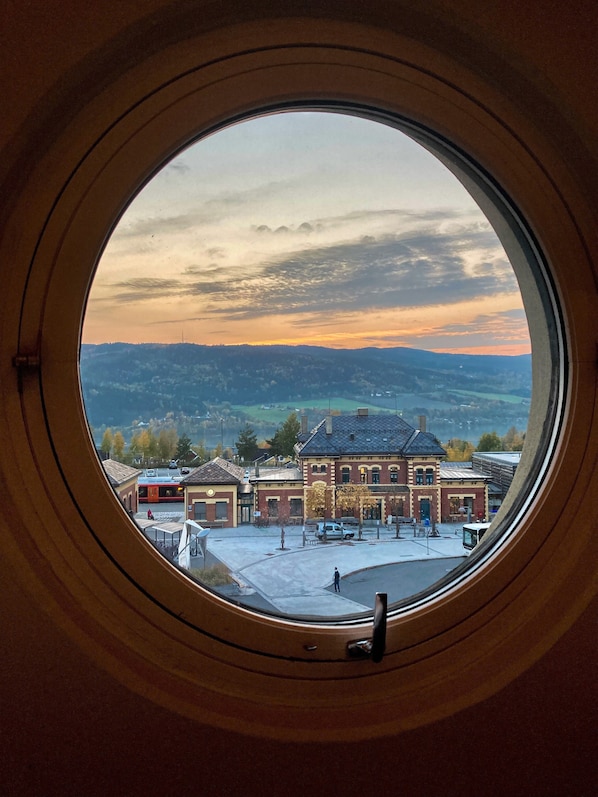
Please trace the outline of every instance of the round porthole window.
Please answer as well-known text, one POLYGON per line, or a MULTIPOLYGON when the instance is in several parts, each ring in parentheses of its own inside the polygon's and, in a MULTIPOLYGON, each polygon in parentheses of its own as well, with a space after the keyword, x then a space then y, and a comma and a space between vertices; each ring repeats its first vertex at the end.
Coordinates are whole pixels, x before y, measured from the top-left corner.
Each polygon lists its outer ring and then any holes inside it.
MULTIPOLYGON (((199 47, 174 46, 170 59, 153 58, 116 79, 106 94, 100 92, 49 147, 15 204, 13 219, 29 221, 36 240, 20 238, 15 256, 31 263, 26 281, 18 286, 22 301, 8 308, 7 323, 15 322, 15 399, 22 421, 13 428, 16 466, 27 476, 26 492, 18 499, 32 522, 8 552, 22 563, 22 576, 63 608, 64 623, 97 661, 132 688, 197 719, 245 732, 300 739, 354 739, 418 725, 448 714, 492 693, 526 667, 557 637, 560 616, 582 611, 583 595, 563 605, 562 592, 584 579, 584 534, 579 534, 555 564, 559 544, 575 519, 565 513, 566 496, 588 476, 586 456, 576 444, 590 410, 581 398, 590 378, 589 358, 563 286, 563 255, 587 270, 585 251, 549 170, 559 155, 546 151, 540 160, 512 130, 519 120, 515 108, 504 108, 504 121, 477 98, 478 79, 459 72, 468 93, 424 66, 426 53, 415 48, 413 64, 397 59, 394 38, 381 36, 378 54, 360 50, 348 29, 336 44, 299 44, 274 27, 269 31, 239 30, 233 47, 216 33, 199 47), (470 192, 499 236, 516 274, 528 320, 533 354, 533 388, 526 444, 509 498, 498 515, 496 539, 475 549, 465 565, 420 598, 390 608, 382 660, 351 657, 348 646, 371 635, 371 616, 351 615, 338 622, 276 616, 234 604, 213 591, 202 589, 179 568, 174 568, 144 536, 133 532, 127 506, 119 505, 94 450, 83 407, 79 378, 79 350, 83 310, 100 253, 131 198, 176 153, 193 141, 248 118, 288 110, 345 112, 399 129, 435 154, 470 192), (44 558, 22 556, 34 544, 44 558), (554 613, 551 623, 541 624, 537 616, 554 613), (27 201, 39 189, 38 203, 27 201)), ((422 461, 410 476, 424 499, 436 466, 422 461)), ((309 461, 312 482, 327 481, 329 463, 315 456, 309 461)), ((363 474, 373 488, 378 485, 377 462, 365 460, 363 474)), ((539 149, 543 146, 541 130, 527 131, 539 149)), ((213 505, 213 524, 227 509, 213 505)), ((278 496, 264 487, 265 506, 278 496)), ((487 103, 492 107, 495 94, 488 88, 487 103)))
MULTIPOLYGON (((241 606, 297 620, 343 622, 372 613, 377 592, 386 593, 391 613, 432 596, 436 582, 446 585, 470 571, 467 559, 482 535, 496 540, 509 524, 498 519, 525 440, 531 392, 530 340, 516 276, 491 224, 456 177, 430 150, 435 150, 493 203, 493 190, 477 169, 423 130, 390 116, 375 122, 357 114, 296 109, 238 122, 198 141, 169 162, 137 195, 119 222, 100 260, 87 304, 81 354, 81 379, 85 405, 105 471, 145 537, 192 578, 241 606), (139 491, 132 511, 130 494, 139 491), (425 148, 402 130, 425 142, 425 148)), ((508 240, 516 258, 530 262, 539 294, 551 305, 540 262, 508 240)), ((517 218, 495 206, 495 212, 511 230, 517 218)), ((559 361, 558 337, 551 356, 559 361)))

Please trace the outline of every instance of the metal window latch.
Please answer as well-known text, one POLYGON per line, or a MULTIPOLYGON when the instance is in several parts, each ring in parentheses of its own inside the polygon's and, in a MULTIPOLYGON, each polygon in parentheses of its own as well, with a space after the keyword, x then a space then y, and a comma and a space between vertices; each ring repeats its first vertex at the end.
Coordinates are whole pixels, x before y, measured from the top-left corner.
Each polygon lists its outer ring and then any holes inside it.
POLYGON ((385 651, 386 641, 387 609, 387 593, 376 593, 375 600, 373 627, 373 635, 372 639, 358 640, 347 644, 347 652, 351 658, 371 658, 373 662, 378 663, 382 660, 385 651))
POLYGON ((18 354, 14 356, 12 361, 13 367, 17 370, 18 386, 18 391, 20 395, 23 391, 23 377, 24 373, 39 370, 40 366, 40 359, 39 355, 36 351, 35 353, 23 354, 18 354))

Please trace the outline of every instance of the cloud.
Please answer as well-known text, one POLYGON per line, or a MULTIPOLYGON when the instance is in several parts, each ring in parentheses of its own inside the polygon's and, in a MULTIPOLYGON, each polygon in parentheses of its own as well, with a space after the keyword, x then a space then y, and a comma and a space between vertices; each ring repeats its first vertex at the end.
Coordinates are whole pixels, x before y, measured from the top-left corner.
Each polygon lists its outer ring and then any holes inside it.
POLYGON ((182 285, 177 279, 153 278, 135 278, 116 283, 112 286, 114 301, 121 303, 127 303, 143 301, 149 299, 154 299, 170 295, 180 295, 182 285))
POLYGON ((173 173, 178 176, 185 176, 192 171, 190 166, 186 164, 180 158, 176 158, 166 165, 162 171, 162 174, 166 176, 173 173))
POLYGON ((376 334, 364 336, 371 346, 413 346, 426 349, 445 350, 456 350, 487 349, 498 343, 502 349, 511 347, 514 353, 529 349, 529 336, 526 317, 523 309, 513 309, 493 313, 479 314, 463 323, 459 322, 427 326, 420 329, 410 329, 408 334, 376 334))
MULTIPOLYGON (((313 226, 305 221, 299 225, 305 244, 285 252, 265 256, 254 264, 240 263, 233 267, 220 265, 226 253, 222 247, 207 247, 196 261, 179 269, 178 275, 172 278, 149 277, 120 280, 111 285, 114 301, 121 304, 169 297, 206 299, 201 311, 213 317, 221 314, 231 320, 249 320, 271 315, 286 315, 322 326, 327 317, 339 319, 355 313, 400 308, 423 308, 455 304, 475 298, 519 291, 516 279, 495 234, 487 223, 478 219, 465 223, 458 212, 440 215, 441 222, 431 223, 430 218, 436 219, 436 210, 414 214, 394 210, 359 213, 373 219, 410 217, 411 227, 396 233, 375 235, 359 233, 354 239, 315 246, 307 243, 313 226), (203 254, 211 256, 201 263, 203 254)), ((164 220, 164 224, 178 230, 190 223, 189 214, 164 220)), ((335 217, 344 222, 357 214, 335 217)))
POLYGON ((183 233, 201 234, 202 229, 220 225, 224 221, 239 215, 242 210, 256 202, 263 194, 267 194, 275 189, 276 184, 272 183, 243 191, 223 192, 211 198, 196 196, 192 199, 182 196, 180 200, 174 202, 175 206, 182 204, 190 209, 180 213, 168 213, 165 205, 173 200, 162 199, 157 185, 152 186, 153 201, 150 206, 155 209, 153 213, 140 216, 136 207, 145 207, 144 202, 137 206, 133 203, 130 209, 122 217, 110 240, 110 247, 117 247, 128 241, 140 246, 145 245, 149 239, 158 240, 183 233))
POLYGON ((369 237, 334 245, 300 250, 270 259, 254 274, 239 280, 239 273, 221 273, 219 281, 207 276, 181 289, 195 295, 221 293, 232 298, 227 312, 231 318, 248 319, 277 314, 335 313, 393 308, 428 307, 443 304, 450 304, 498 293, 509 293, 519 290, 513 273, 492 230, 475 226, 457 228, 449 234, 432 229, 405 233, 376 240, 369 237))
POLYGON ((386 209, 371 209, 355 210, 342 214, 317 218, 307 221, 277 225, 264 222, 251 227, 253 232, 260 235, 273 234, 279 233, 308 235, 315 232, 319 233, 334 232, 338 235, 340 230, 349 230, 353 233, 357 226, 364 227, 381 227, 382 224, 386 230, 394 228, 398 230, 407 226, 412 228, 419 224, 433 224, 445 223, 450 220, 458 220, 463 218, 463 211, 453 208, 436 208, 414 211, 403 208, 388 208, 386 209))

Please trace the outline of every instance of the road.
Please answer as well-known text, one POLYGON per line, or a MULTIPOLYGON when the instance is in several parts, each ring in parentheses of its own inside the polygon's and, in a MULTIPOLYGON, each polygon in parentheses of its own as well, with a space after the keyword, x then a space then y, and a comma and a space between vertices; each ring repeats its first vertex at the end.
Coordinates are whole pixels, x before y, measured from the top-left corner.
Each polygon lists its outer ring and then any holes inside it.
MULTIPOLYGON (((387 592, 389 605, 403 599, 414 595, 435 583, 461 563, 467 557, 450 557, 452 558, 429 559, 383 565, 353 573, 341 578, 341 594, 356 602, 373 606, 375 592, 387 592)), ((330 586, 328 590, 334 592, 334 587, 330 586)))
MULTIPOLYGON (((422 538, 411 535, 396 540, 393 529, 364 530, 364 539, 321 543, 312 538, 304 538, 301 527, 286 528, 284 547, 282 547, 280 529, 270 527, 257 529, 252 526, 213 530, 209 532, 207 567, 216 561, 224 563, 238 585, 216 590, 230 600, 252 609, 275 612, 284 616, 324 619, 352 616, 371 611, 376 591, 388 593, 390 604, 415 594, 435 583, 465 559, 459 527, 439 525, 439 537, 422 538), (341 594, 334 593, 331 585, 335 566, 341 573, 341 594)), ((192 568, 203 569, 204 563, 201 557, 194 557, 191 563, 192 568)), ((172 520, 173 507, 168 506, 163 519, 172 520)), ((155 507, 156 525, 159 529, 160 508, 155 507)))

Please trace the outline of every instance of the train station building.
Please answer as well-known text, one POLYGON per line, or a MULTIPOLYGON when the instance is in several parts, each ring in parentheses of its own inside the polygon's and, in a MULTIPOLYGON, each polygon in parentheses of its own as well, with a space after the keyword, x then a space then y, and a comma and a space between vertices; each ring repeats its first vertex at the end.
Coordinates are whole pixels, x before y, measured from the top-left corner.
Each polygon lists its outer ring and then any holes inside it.
POLYGON ((355 415, 328 416, 309 432, 304 421, 296 447, 296 462, 283 467, 269 468, 255 466, 244 468, 219 457, 197 468, 180 482, 185 490, 186 517, 207 526, 235 526, 246 523, 267 524, 272 523, 300 524, 307 516, 348 517, 357 520, 386 523, 397 517, 411 518, 416 522, 445 522, 486 518, 488 514, 488 476, 462 463, 443 463, 446 453, 432 433, 413 427, 398 415, 384 414, 370 415, 366 409, 359 409, 355 415), (351 508, 340 497, 347 494, 349 485, 363 485, 367 490, 361 490, 362 499, 351 508), (321 506, 316 511, 309 495, 320 494, 321 506))

